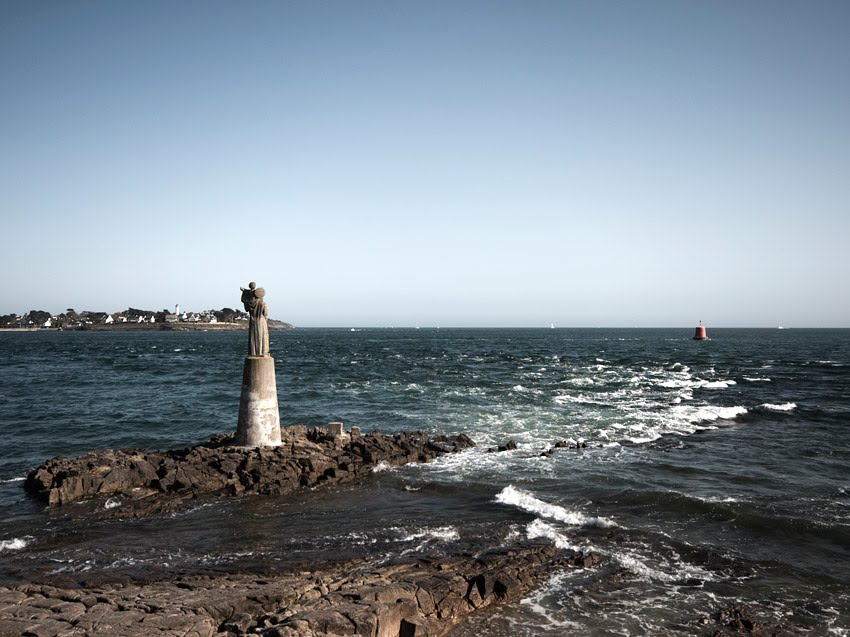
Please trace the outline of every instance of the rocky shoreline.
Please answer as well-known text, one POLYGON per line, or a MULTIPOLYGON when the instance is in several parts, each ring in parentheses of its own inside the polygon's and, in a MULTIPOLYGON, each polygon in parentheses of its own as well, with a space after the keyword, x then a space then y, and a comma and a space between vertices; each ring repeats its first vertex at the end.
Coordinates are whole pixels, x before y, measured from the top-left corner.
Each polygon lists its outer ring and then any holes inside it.
MULTIPOLYGON (((568 569, 594 568, 594 586, 580 594, 604 595, 628 585, 634 574, 594 554, 558 548, 550 542, 477 537, 457 540, 446 553, 431 549, 375 562, 366 558, 341 562, 332 560, 285 570, 197 574, 142 574, 77 581, 68 578, 0 587, 0 637, 16 635, 125 636, 137 635, 219 637, 253 634, 274 637, 312 637, 322 635, 359 635, 373 637, 444 637, 469 614, 517 599, 554 574, 568 569)), ((111 450, 92 452, 75 459, 56 457, 31 472, 23 485, 28 493, 53 509, 72 510, 89 520, 140 518, 183 510, 202 497, 230 497, 242 494, 277 495, 364 478, 376 468, 425 461, 475 446, 467 435, 429 437, 421 433, 345 433, 340 427, 314 428, 283 427, 280 448, 245 448, 233 446, 233 436, 220 435, 203 444, 175 451, 111 450)), ((800 635, 796 626, 776 622, 759 609, 736 605, 688 620, 678 627, 686 633, 705 635, 800 635)))
POLYGON ((548 575, 552 568, 579 568, 595 565, 599 556, 559 550, 547 543, 526 543, 509 547, 437 557, 416 556, 378 567, 356 562, 314 570, 268 577, 241 574, 217 576, 178 577, 173 581, 108 585, 81 590, 29 584, 0 589, 0 635, 110 635, 114 637, 143 635, 205 637, 256 634, 272 637, 311 637, 321 635, 357 635, 377 637, 428 637, 446 635, 465 615, 492 605, 517 598, 548 575))
MULTIPOLYGON (((559 550, 548 542, 526 542, 504 547, 497 541, 483 542, 479 539, 453 548, 453 552, 399 556, 389 564, 360 561, 321 564, 316 570, 267 574, 183 575, 160 581, 117 581, 79 588, 30 583, 0 588, 0 635, 195 635, 200 636, 257 634, 273 636, 353 635, 418 637, 444 635, 468 613, 521 596, 557 568, 593 567, 599 560, 598 555, 559 550)), ((283 428, 280 448, 242 448, 234 446, 232 436, 220 435, 203 444, 185 449, 160 452, 139 450, 95 451, 75 459, 56 457, 31 472, 23 485, 28 493, 53 508, 108 498, 112 505, 86 511, 95 517, 134 518, 172 512, 205 495, 280 494, 362 478, 378 467, 423 462, 475 446, 466 435, 429 437, 421 433, 382 434, 296 426, 283 428)))
POLYGON ((412 462, 427 462, 442 454, 457 452, 475 445, 467 435, 429 437, 420 432, 385 435, 377 431, 362 435, 356 429, 350 434, 343 431, 333 434, 328 429, 291 426, 281 428, 282 446, 271 448, 246 448, 234 446, 233 436, 224 434, 213 437, 209 442, 185 449, 165 451, 148 451, 139 449, 94 451, 74 459, 59 457, 50 460, 28 474, 23 486, 28 493, 54 507, 96 498, 112 498, 111 506, 101 514, 111 517, 140 517, 174 511, 200 496, 209 494, 234 495, 249 493, 276 495, 290 493, 298 489, 351 481, 367 475, 379 465, 396 466, 412 462))

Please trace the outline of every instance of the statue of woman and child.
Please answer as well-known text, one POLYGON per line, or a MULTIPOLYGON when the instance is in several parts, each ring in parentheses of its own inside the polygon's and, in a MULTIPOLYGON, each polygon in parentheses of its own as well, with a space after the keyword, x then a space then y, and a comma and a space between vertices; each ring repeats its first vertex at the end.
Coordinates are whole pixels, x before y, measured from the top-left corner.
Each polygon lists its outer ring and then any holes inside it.
POLYGON ((256 287, 256 282, 250 282, 248 288, 240 287, 242 293, 241 300, 246 311, 249 315, 249 356, 269 356, 269 340, 267 319, 268 315, 268 304, 262 299, 265 295, 265 289, 256 287))

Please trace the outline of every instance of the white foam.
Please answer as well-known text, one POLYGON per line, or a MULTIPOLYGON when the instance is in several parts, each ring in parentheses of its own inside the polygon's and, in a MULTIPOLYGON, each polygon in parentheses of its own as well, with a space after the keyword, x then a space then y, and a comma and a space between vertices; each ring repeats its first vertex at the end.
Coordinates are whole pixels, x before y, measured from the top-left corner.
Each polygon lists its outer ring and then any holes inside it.
POLYGON ((526 534, 529 539, 542 538, 550 539, 558 549, 565 549, 580 550, 577 546, 572 544, 564 535, 559 532, 551 525, 536 517, 526 528, 526 534))
POLYGON ((623 554, 615 554, 614 556, 617 562, 643 579, 662 581, 671 581, 678 578, 675 576, 671 575, 650 567, 635 557, 623 554))
POLYGON ((771 382, 771 378, 761 377, 750 377, 744 376, 743 379, 749 382, 771 382))
POLYGON ((579 512, 571 511, 563 507, 551 504, 537 498, 530 493, 516 488, 508 484, 495 498, 497 502, 514 506, 528 512, 564 523, 571 526, 590 526, 608 528, 618 526, 612 520, 602 517, 587 516, 579 512))
POLYGON ((721 380, 719 381, 714 381, 706 382, 702 385, 704 388, 715 389, 721 389, 728 388, 729 386, 737 384, 734 380, 721 380))
POLYGON ((1 480, 0 479, 0 484, 4 484, 8 483, 24 481, 27 478, 23 477, 17 477, 13 478, 1 480))
POLYGON ((541 390, 533 388, 529 388, 522 385, 516 385, 511 388, 513 392, 524 393, 528 393, 537 395, 541 395, 543 393, 541 390))
POLYGON ((119 506, 121 501, 115 498, 109 498, 104 504, 104 509, 111 509, 119 506))
POLYGON ((448 541, 458 540, 460 536, 457 530, 451 526, 444 526, 430 529, 425 529, 407 535, 401 538, 402 541, 413 541, 423 539, 429 540, 448 541))
POLYGON ((430 544, 435 542, 442 543, 450 542, 458 540, 460 536, 457 530, 451 526, 446 526, 429 529, 424 529, 413 533, 409 533, 399 539, 404 542, 418 542, 417 546, 406 549, 401 554, 407 554, 413 552, 420 551, 430 544))
POLYGON ((376 473, 393 470, 391 469, 395 468, 383 461, 380 461, 376 466, 372 468, 372 473, 376 473))
POLYGON ((0 540, 0 551, 15 550, 19 550, 25 548, 34 538, 31 536, 25 536, 21 538, 13 538, 9 540, 0 540))
POLYGON ((676 405, 671 408, 672 412, 688 422, 692 423, 709 422, 721 419, 733 419, 741 415, 746 414, 748 410, 744 406, 721 407, 716 407, 707 405, 701 406, 676 405))
POLYGON ((780 404, 775 404, 765 403, 759 406, 765 409, 773 411, 791 411, 797 408, 797 404, 792 402, 780 404))
POLYGON ((567 581, 581 573, 582 569, 571 569, 553 574, 547 583, 535 589, 530 596, 521 600, 520 604, 533 613, 539 618, 541 633, 562 635, 581 634, 586 633, 586 625, 568 618, 570 613, 564 613, 560 603, 555 602, 553 607, 553 595, 556 600, 567 586, 567 581))

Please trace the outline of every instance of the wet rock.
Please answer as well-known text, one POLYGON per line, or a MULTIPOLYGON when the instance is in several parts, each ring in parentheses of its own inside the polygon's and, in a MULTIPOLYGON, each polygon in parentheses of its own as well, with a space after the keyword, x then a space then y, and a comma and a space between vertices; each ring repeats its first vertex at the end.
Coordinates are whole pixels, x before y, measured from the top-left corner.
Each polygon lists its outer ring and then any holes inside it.
POLYGON ((427 637, 446 634, 453 625, 475 610, 519 597, 550 575, 553 569, 576 568, 585 561, 582 554, 559 550, 550 544, 530 542, 487 550, 479 545, 450 556, 408 556, 378 567, 361 562, 325 567, 324 571, 273 575, 260 579, 250 575, 187 576, 174 581, 106 585, 96 589, 73 590, 30 584, 0 589, 0 635, 100 635, 199 636, 259 634, 264 636, 309 637, 321 635, 345 635, 427 637), (74 599, 98 599, 90 606, 74 599))
POLYGON ((517 444, 514 440, 510 440, 503 445, 500 445, 496 448, 492 447, 487 450, 488 453, 501 452, 509 451, 517 449, 517 444))
POLYGON ((735 604, 716 612, 712 618, 703 617, 696 620, 697 624, 708 626, 710 630, 707 634, 718 637, 730 637, 736 635, 746 635, 756 637, 791 637, 809 632, 802 627, 793 625, 789 622, 779 621, 768 611, 764 609, 758 609, 742 604, 735 604))
POLYGON ((236 495, 244 493, 283 494, 305 487, 350 481, 368 474, 376 464, 400 465, 410 462, 427 462, 442 454, 456 452, 475 445, 467 435, 429 437, 419 431, 385 435, 378 432, 344 439, 320 428, 308 429, 303 426, 282 428, 282 446, 273 448, 242 448, 233 446, 233 437, 216 435, 209 442, 190 448, 160 452, 148 452, 135 449, 119 451, 94 451, 75 459, 56 457, 31 472, 23 485, 27 492, 54 507, 89 499, 120 496, 120 504, 100 514, 109 517, 141 517, 178 510, 186 501, 203 494, 218 493, 236 495))

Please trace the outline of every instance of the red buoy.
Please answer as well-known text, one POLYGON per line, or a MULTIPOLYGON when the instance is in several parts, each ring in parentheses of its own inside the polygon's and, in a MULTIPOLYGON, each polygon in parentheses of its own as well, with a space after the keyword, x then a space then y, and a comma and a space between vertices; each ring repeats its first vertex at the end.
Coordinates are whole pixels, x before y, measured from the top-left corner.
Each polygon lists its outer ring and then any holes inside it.
POLYGON ((703 326, 701 320, 699 324, 696 328, 694 336, 693 335, 693 340, 709 340, 707 336, 705 326, 703 326))

